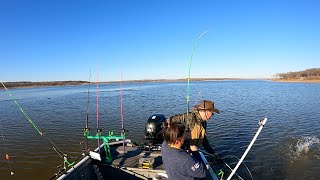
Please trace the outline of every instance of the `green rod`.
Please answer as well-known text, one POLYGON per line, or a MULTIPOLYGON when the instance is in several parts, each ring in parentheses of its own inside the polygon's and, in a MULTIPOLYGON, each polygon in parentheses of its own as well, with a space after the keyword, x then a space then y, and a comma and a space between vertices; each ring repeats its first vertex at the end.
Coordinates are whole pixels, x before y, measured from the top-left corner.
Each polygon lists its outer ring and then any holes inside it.
POLYGON ((9 90, 7 88, 3 82, 1 81, 2 86, 3 86, 10 96, 11 98, 15 103, 20 110, 23 114, 28 120, 40 135, 44 135, 43 134, 39 129, 33 122, 30 117, 26 114, 20 105, 16 100, 9 90))
POLYGON ((203 35, 207 33, 209 31, 204 31, 204 32, 200 34, 200 35, 195 42, 193 48, 191 56, 189 62, 189 68, 188 72, 187 85, 187 94, 186 98, 187 104, 187 113, 189 112, 189 108, 190 96, 190 79, 191 69, 193 57, 198 43, 200 39, 201 39, 203 35))

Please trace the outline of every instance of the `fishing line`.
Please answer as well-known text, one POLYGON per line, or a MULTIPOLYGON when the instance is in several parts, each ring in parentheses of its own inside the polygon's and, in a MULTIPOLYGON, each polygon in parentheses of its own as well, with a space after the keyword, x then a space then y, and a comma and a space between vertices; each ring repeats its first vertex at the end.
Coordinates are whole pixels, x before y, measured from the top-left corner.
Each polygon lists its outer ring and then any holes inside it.
MULTIPOLYGON (((99 128, 99 108, 98 101, 99 103, 98 94, 98 69, 99 71, 98 66, 98 58, 97 61, 97 71, 96 86, 96 124, 97 132, 98 136, 100 136, 101 130, 99 128)), ((100 142, 100 138, 98 138, 98 147, 100 147, 100 142)), ((99 149, 99 154, 100 152, 100 148, 99 149)))
POLYGON ((8 163, 9 169, 10 167, 10 171, 11 173, 9 174, 14 175, 14 172, 12 171, 12 167, 10 163, 10 158, 7 147, 6 146, 5 140, 3 132, 2 128, 3 130, 1 119, 0 122, 0 129, 3 142, 5 152, 6 156, 5 156, 8 163))
POLYGON ((90 90, 91 80, 91 69, 90 67, 90 72, 88 88, 87 93, 87 105, 86 118, 85 131, 84 129, 85 133, 85 149, 87 152, 88 148, 88 141, 87 136, 89 132, 88 124, 89 118, 89 102, 90 104, 89 97, 90 90))
MULTIPOLYGON (((205 151, 199 149, 199 151, 212 157, 216 158, 217 157, 205 151)), ((223 162, 232 172, 233 170, 226 162, 223 162)), ((237 177, 238 175, 238 179, 239 178, 242 180, 244 179, 239 175, 236 173, 235 173, 237 177)), ((223 157, 222 159, 224 159, 223 157)))
POLYGON ((196 104, 197 104, 200 94, 201 94, 201 90, 200 90, 197 95, 193 106, 192 108, 193 110, 196 104))
POLYGON ((191 56, 189 62, 188 78, 187 79, 187 94, 186 98, 187 104, 187 113, 188 115, 189 109, 190 93, 190 80, 191 68, 192 64, 193 56, 195 52, 196 48, 197 45, 199 40, 201 39, 203 35, 207 33, 209 31, 204 31, 197 39, 194 44, 191 56))
POLYGON ((69 164, 67 165, 70 166, 75 162, 71 163, 69 162, 66 154, 63 153, 47 136, 41 131, 40 130, 31 119, 28 115, 22 108, 11 93, 7 88, 3 82, 1 81, 0 81, 2 85, 10 96, 11 98, 12 99, 23 114, 28 120, 31 124, 36 130, 46 141, 50 143, 54 151, 57 152, 58 155, 64 159, 64 163, 65 163, 69 164))
POLYGON ((263 128, 267 121, 267 118, 263 118, 265 119, 260 120, 258 124, 260 126, 258 130, 252 140, 244 153, 235 167, 227 179, 228 180, 230 180, 239 167, 242 163, 244 159, 250 150, 252 146, 256 140, 258 136, 263 128))
MULTIPOLYGON (((244 162, 240 163, 243 164, 249 173, 252 180, 253 180, 253 176, 252 176, 251 172, 244 162)), ((237 159, 239 161, 241 160, 237 157, 233 155, 228 155, 222 158, 224 159, 229 157, 237 159)), ((234 169, 231 169, 230 167, 228 168, 232 171, 234 169)))
POLYGON ((90 67, 90 71, 89 82, 88 80, 89 84, 87 92, 87 104, 86 119, 86 124, 85 125, 86 129, 88 129, 88 125, 89 113, 89 97, 90 89, 91 75, 91 69, 90 67))
POLYGON ((20 105, 16 100, 9 90, 7 88, 1 80, 2 87, 3 86, 10 96, 20 110, 23 114, 28 120, 31 124, 36 130, 40 135, 44 135, 43 134, 33 122, 30 117, 26 114, 20 105))
MULTIPOLYGON (((122 88, 122 67, 121 65, 120 76, 120 112, 122 127, 122 137, 124 137, 125 133, 124 124, 124 120, 123 107, 123 103, 122 88)), ((123 152, 125 152, 125 138, 123 138, 123 152)))

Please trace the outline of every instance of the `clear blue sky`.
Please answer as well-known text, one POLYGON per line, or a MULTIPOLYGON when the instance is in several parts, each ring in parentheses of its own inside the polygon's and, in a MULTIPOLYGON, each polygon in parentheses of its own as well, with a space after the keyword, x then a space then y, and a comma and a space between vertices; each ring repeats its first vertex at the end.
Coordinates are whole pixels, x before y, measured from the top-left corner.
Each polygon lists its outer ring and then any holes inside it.
POLYGON ((187 77, 190 58, 195 41, 202 32, 209 30, 200 40, 194 55, 191 70, 191 77, 204 77, 219 78, 226 77, 255 78, 267 78, 276 73, 303 70, 309 68, 320 67, 320 1, 316 0, 211 0, 206 1, 196 0, 171 1, 157 0, 56 0, 0 0, 0 81, 38 81, 73 80, 88 80, 91 67, 93 76, 95 76, 98 61, 100 81, 120 80, 121 67, 124 80, 141 79, 170 79, 187 77))

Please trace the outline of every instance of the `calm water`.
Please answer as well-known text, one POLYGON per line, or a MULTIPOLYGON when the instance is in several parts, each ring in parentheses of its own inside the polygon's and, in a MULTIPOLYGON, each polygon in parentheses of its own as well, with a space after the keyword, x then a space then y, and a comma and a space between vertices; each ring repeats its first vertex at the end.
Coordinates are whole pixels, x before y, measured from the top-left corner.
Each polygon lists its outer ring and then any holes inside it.
MULTIPOLYGON (((230 155, 241 157, 256 132, 258 128, 258 120, 264 117, 268 117, 267 123, 245 160, 255 179, 320 179, 320 127, 319 123, 320 115, 320 84, 298 83, 280 83, 264 81, 223 81, 219 82, 191 82, 191 106, 202 99, 212 99, 222 114, 213 116, 208 125, 208 136, 215 149, 222 157, 230 155)), ((11 91, 22 107, 40 129, 63 151, 73 158, 77 158, 81 152, 79 143, 83 140, 83 129, 85 125, 85 120, 87 100, 87 86, 66 86, 62 87, 53 87, 22 89, 12 89, 11 91)), ((57 166, 62 163, 62 159, 58 156, 44 139, 40 136, 23 115, 5 91, 0 90, 0 117, 5 143, 0 138, 0 179, 49 179, 57 170, 57 166), (9 165, 5 158, 5 147, 11 157, 9 165), (11 169, 16 175, 10 176, 11 169)), ((123 85, 123 107, 125 122, 125 128, 129 130, 128 137, 135 141, 140 142, 143 135, 144 125, 150 114, 161 113, 168 116, 186 111, 186 83, 133 83, 123 85)), ((120 112, 119 84, 99 85, 99 109, 100 125, 107 130, 114 130, 116 134, 121 129, 120 112)), ((94 133, 96 124, 95 113, 95 87, 92 85, 90 96, 90 126, 94 133)), ((96 146, 96 142, 91 142, 92 149, 96 146)))

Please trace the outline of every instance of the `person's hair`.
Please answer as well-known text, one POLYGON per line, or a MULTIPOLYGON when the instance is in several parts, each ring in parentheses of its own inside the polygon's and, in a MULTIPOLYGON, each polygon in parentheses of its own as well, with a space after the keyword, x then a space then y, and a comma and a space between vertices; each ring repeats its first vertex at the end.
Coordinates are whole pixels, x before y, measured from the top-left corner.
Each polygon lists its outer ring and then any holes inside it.
POLYGON ((185 133, 185 127, 182 123, 178 122, 174 122, 170 123, 169 127, 165 129, 164 134, 164 140, 169 144, 174 144, 178 138, 181 138, 185 133))

